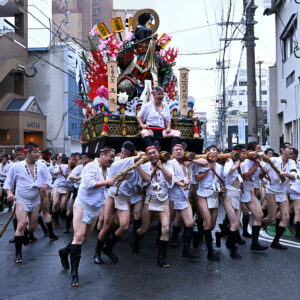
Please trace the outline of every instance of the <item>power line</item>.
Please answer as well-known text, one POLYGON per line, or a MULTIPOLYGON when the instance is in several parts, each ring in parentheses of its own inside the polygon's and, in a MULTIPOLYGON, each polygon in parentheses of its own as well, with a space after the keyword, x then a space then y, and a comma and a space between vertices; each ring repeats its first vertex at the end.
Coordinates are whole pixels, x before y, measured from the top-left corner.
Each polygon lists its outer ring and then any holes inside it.
MULTIPOLYGON (((210 24, 208 18, 207 8, 206 4, 206 0, 204 0, 204 4, 206 17, 207 25, 211 25, 210 24)), ((214 45, 211 31, 211 27, 209 26, 208 29, 211 43, 214 48, 214 45)), ((216 59, 216 54, 215 57, 216 59)))
MULTIPOLYGON (((63 32, 72 39, 75 43, 79 45, 83 50, 88 51, 88 50, 85 46, 80 43, 71 35, 70 36, 68 32, 67 32, 62 29, 60 30, 63 32)), ((50 29, 37 18, 25 8, 25 12, 26 11, 39 22, 45 27, 51 31, 50 29)), ((34 5, 30 5, 33 6, 39 11, 49 20, 51 19, 42 11, 37 7, 34 5)), ((59 26, 52 20, 52 23, 57 27, 59 26)))
MULTIPOLYGON (((64 73, 73 78, 76 79, 76 77, 75 77, 59 67, 42 58, 39 57, 39 55, 33 52, 31 53, 38 58, 48 64, 64 73)), ((23 48, 20 44, 15 41, 15 40, 8 37, 4 34, 1 31, 0 34, 11 41, 15 43, 19 46, 23 48)))
POLYGON ((172 32, 167 33, 170 34, 171 34, 183 32, 190 31, 194 30, 208 27, 213 26, 218 24, 216 23, 212 23, 214 24, 209 24, 196 27, 190 28, 185 29, 172 32))
POLYGON ((187 55, 206 55, 218 53, 223 51, 223 49, 218 49, 214 50, 201 52, 183 53, 179 53, 178 55, 184 56, 187 55))

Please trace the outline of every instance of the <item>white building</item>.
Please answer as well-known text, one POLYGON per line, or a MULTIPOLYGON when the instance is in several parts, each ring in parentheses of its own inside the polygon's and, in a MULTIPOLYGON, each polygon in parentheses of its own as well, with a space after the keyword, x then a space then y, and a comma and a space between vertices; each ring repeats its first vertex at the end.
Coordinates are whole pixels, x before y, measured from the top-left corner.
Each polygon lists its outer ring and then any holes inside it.
MULTIPOLYGON (((28 91, 38 96, 38 102, 42 110, 47 117, 47 147, 53 149, 54 153, 66 153, 68 156, 72 152, 81 152, 81 146, 80 142, 81 134, 81 123, 84 118, 82 113, 82 109, 76 106, 73 101, 75 99, 80 99, 78 85, 76 81, 76 71, 75 66, 76 54, 65 45, 50 48, 52 51, 43 52, 42 60, 36 65, 38 75, 32 78, 28 85, 28 91), (52 66, 59 66, 59 68, 55 68, 52 66)), ((36 60, 36 56, 30 56, 32 61, 36 60)), ((76 47, 74 44, 72 47, 76 47)))
POLYGON ((300 126, 300 87, 299 83, 300 75, 300 50, 298 47, 300 24, 298 17, 300 10, 300 5, 293 0, 274 0, 270 2, 270 7, 265 10, 265 15, 276 14, 276 66, 270 67, 270 145, 278 152, 281 143, 285 141, 292 143, 295 147, 300 148, 300 138, 299 134, 300 126))
MULTIPOLYGON (((241 68, 237 74, 233 84, 228 86, 226 90, 226 107, 227 111, 226 124, 228 134, 231 130, 230 131, 230 127, 236 127, 237 130, 238 123, 241 118, 245 119, 245 123, 247 126, 248 110, 247 87, 247 69, 241 68)), ((258 65, 256 71, 256 88, 257 108, 258 130, 259 130, 260 142, 264 144, 266 140, 262 138, 263 134, 262 129, 269 124, 267 116, 268 115, 269 97, 269 75, 268 70, 263 68, 260 71, 258 65)), ((228 137, 230 140, 230 133, 228 137)))

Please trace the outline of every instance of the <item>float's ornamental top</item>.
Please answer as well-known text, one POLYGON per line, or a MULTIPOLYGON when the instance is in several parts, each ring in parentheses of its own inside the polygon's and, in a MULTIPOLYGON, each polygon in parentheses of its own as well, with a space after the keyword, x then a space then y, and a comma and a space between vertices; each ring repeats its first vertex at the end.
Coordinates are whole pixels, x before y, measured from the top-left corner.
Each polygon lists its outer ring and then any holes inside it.
POLYGON ((140 41, 149 37, 154 34, 157 30, 159 26, 159 17, 155 10, 151 9, 142 9, 138 11, 137 11, 134 16, 133 18, 132 25, 134 32, 135 37, 137 41, 140 41), (147 23, 151 18, 151 16, 153 16, 155 21, 154 27, 152 28, 151 29, 148 25, 147 27, 147 23))

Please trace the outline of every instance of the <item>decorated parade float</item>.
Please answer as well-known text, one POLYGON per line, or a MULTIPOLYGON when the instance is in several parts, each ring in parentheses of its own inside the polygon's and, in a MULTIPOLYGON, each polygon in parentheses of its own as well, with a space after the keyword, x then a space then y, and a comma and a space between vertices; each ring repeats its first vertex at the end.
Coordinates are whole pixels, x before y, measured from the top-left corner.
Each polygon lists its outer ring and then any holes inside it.
MULTIPOLYGON (((173 68, 179 50, 169 46, 172 37, 165 33, 160 36, 156 33, 159 26, 159 17, 153 9, 144 9, 138 11, 134 16, 128 19, 128 26, 125 27, 120 17, 112 18, 111 22, 112 34, 104 22, 93 27, 89 38, 91 47, 89 57, 82 53, 82 58, 85 64, 85 78, 88 82, 88 88, 86 92, 81 94, 82 98, 73 101, 82 108, 86 119, 83 123, 81 139, 83 151, 97 153, 104 144, 113 145, 120 152, 121 144, 126 140, 131 140, 139 151, 144 148, 140 134, 141 129, 137 121, 136 116, 143 105, 149 101, 153 101, 152 87, 161 86, 165 93, 164 102, 170 107, 171 121, 171 127, 181 131, 181 137, 187 144, 187 150, 197 153, 202 153, 203 141, 200 137, 201 129, 201 123, 194 115, 193 109, 194 105, 192 97, 188 98, 188 69, 179 69, 179 83, 174 73, 173 68), (94 46, 96 40, 98 45, 94 46)), ((157 138, 163 150, 170 150, 171 138, 157 138)))

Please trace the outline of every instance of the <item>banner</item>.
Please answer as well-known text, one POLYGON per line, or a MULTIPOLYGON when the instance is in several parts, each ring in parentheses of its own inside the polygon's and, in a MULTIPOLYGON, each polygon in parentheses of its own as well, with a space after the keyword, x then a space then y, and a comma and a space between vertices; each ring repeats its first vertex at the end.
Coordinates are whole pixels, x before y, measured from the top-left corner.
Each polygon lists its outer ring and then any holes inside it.
POLYGON ((112 112, 116 112, 117 110, 117 76, 118 78, 117 69, 117 62, 115 61, 110 61, 107 63, 108 75, 108 85, 109 95, 108 99, 109 105, 109 111, 112 112))
POLYGON ((186 68, 183 68, 179 69, 180 73, 180 112, 181 116, 187 116, 188 112, 188 74, 189 70, 186 68))

